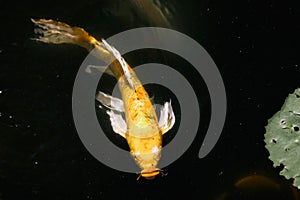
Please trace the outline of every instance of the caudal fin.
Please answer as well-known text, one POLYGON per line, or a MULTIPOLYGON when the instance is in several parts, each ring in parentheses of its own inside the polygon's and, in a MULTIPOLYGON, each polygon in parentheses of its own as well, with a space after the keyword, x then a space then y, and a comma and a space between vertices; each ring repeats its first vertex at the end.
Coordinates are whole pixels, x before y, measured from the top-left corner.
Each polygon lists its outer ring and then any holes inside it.
MULTIPOLYGON (((71 44, 75 44, 85 48, 93 55, 103 61, 108 65, 112 63, 116 59, 120 62, 112 64, 119 70, 112 70, 115 74, 117 71, 124 72, 117 76, 119 77, 125 74, 125 75, 131 87, 135 88, 131 79, 131 74, 129 70, 129 66, 122 57, 119 51, 117 51, 114 47, 110 45, 103 39, 101 41, 97 41, 94 37, 90 36, 85 30, 79 27, 73 27, 65 23, 53 20, 39 19, 31 19, 36 27, 34 31, 40 36, 32 39, 34 40, 46 43, 57 44, 64 44, 62 43, 71 44)), ((91 68, 89 65, 86 70, 90 74, 92 66, 91 68)), ((101 67, 93 67, 102 70, 101 67)))
POLYGON ((60 44, 64 43, 71 44, 75 44, 83 47, 90 51, 91 50, 97 45, 99 45, 99 42, 93 37, 88 34, 84 29, 77 27, 72 27, 65 23, 52 20, 40 19, 34 20, 36 19, 31 19, 32 21, 36 26, 35 30, 34 30, 36 34, 39 34, 39 37, 32 39, 42 42, 47 43, 60 44))

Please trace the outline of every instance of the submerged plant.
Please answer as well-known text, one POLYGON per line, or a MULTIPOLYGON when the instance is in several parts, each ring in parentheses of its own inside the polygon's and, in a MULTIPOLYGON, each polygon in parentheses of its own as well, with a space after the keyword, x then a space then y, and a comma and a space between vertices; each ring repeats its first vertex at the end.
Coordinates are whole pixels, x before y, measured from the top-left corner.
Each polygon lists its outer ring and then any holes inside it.
POLYGON ((294 186, 300 189, 300 88, 297 89, 291 94, 286 98, 285 102, 280 111, 277 112, 272 118, 268 120, 268 124, 266 127, 265 139, 266 147, 270 154, 269 159, 273 161, 273 166, 276 167, 281 165, 285 166, 279 174, 283 176, 288 179, 293 178, 294 182, 293 181, 294 186))

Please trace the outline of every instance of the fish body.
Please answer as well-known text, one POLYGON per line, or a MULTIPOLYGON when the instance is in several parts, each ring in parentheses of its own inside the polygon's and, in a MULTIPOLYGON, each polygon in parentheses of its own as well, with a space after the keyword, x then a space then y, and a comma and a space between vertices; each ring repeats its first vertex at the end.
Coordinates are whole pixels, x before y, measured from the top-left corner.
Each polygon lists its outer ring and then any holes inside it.
MULTIPOLYGON (((40 19, 31 21, 38 27, 34 31, 41 36, 34 39, 41 42, 59 44, 63 43, 74 44, 84 47, 94 55, 109 65, 109 74, 113 75, 118 81, 118 86, 121 93, 122 99, 115 98, 102 92, 97 93, 96 99, 110 110, 106 111, 109 116, 114 132, 122 136, 127 140, 130 150, 130 152, 141 169, 141 176, 149 179, 154 177, 162 171, 156 167, 161 156, 162 142, 162 135, 172 128, 175 122, 175 118, 171 104, 171 102, 166 102, 163 106, 160 112, 160 117, 159 121, 157 115, 147 92, 133 70, 122 57, 118 51, 104 40, 100 41, 89 35, 84 29, 77 27, 72 27, 62 22, 51 20, 40 19), (125 115, 125 121, 122 116, 122 111, 125 115)), ((107 71, 106 67, 96 66, 87 66, 87 72, 91 72, 90 68, 95 68, 102 71, 107 71)))
MULTIPOLYGON (((142 170, 141 174, 145 177, 151 177, 159 173, 160 170, 156 167, 158 163, 162 146, 162 131, 159 126, 159 122, 154 108, 147 92, 130 66, 125 62, 121 60, 122 58, 118 55, 114 56, 119 59, 119 63, 111 65, 110 68, 117 79, 123 102, 127 129, 124 128, 124 123, 119 124, 123 124, 123 128, 118 125, 113 126, 117 130, 113 130, 126 138, 131 152, 136 162, 142 170), (129 71, 126 76, 124 71, 129 71)), ((107 113, 110 115, 112 121, 116 122, 118 118, 112 108, 112 110, 107 113)), ((97 98, 101 103, 104 103, 102 95, 98 95, 97 98)))

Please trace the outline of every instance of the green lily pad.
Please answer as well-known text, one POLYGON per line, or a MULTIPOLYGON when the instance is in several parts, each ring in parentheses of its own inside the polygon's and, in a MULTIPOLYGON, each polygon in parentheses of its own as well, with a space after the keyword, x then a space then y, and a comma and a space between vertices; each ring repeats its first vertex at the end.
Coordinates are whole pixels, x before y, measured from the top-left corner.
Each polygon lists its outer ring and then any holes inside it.
POLYGON ((280 111, 277 112, 272 118, 268 120, 268 124, 266 127, 265 139, 266 147, 270 154, 269 159, 273 161, 273 166, 276 167, 282 164, 284 167, 280 174, 281 175, 288 179, 293 178, 294 182, 293 181, 294 186, 300 189, 300 88, 296 89, 294 93, 289 95, 286 99, 285 102, 280 111))

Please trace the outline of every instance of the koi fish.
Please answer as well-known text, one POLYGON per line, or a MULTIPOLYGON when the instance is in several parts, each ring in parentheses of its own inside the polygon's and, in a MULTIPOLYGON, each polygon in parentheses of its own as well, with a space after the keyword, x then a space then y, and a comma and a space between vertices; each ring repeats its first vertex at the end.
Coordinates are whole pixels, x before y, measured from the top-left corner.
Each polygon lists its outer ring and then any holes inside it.
MULTIPOLYGON (((165 27, 171 27, 171 25, 165 14, 162 11, 161 7, 157 5, 151 0, 142 1, 140 0, 130 0, 129 2, 137 13, 141 13, 138 15, 143 16, 150 22, 150 25, 165 27)), ((158 3, 159 3, 159 1, 155 1, 158 3)), ((165 10, 167 10, 166 7, 165 10)))
POLYGON ((130 152, 138 166, 141 168, 140 176, 149 179, 153 178, 162 171, 156 167, 161 156, 162 142, 162 135, 172 128, 175 122, 175 116, 170 102, 165 102, 160 111, 160 118, 159 120, 148 94, 132 68, 128 64, 117 50, 103 39, 100 41, 89 35, 84 29, 77 27, 72 27, 62 22, 51 20, 41 19, 31 21, 36 25, 35 32, 41 36, 34 38, 34 40, 46 43, 60 44, 64 43, 71 44, 75 44, 85 48, 107 64, 109 68, 97 66, 88 66, 86 71, 89 72, 91 67, 107 72, 118 80, 118 86, 121 93, 122 99, 111 96, 100 91, 96 96, 96 100, 108 108, 107 113, 109 117, 113 131, 126 139, 130 149, 130 152), (125 121, 120 113, 125 113, 125 121))
POLYGON ((106 2, 106 6, 103 9, 104 13, 106 13, 110 16, 114 16, 121 20, 125 23, 135 23, 131 25, 137 26, 141 19, 142 21, 142 26, 155 26, 169 28, 173 27, 173 17, 171 13, 172 7, 173 2, 165 2, 165 4, 161 3, 161 0, 130 0, 122 1, 114 0, 116 1, 111 0, 106 2))

